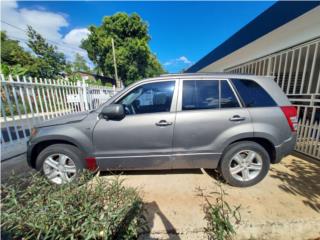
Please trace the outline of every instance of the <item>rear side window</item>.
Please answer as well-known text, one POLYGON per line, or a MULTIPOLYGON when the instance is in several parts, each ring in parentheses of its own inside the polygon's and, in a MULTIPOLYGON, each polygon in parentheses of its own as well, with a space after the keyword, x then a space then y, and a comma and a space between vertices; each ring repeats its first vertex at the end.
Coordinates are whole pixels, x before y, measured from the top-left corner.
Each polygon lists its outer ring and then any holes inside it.
POLYGON ((221 108, 233 108, 240 107, 239 104, 239 103, 234 93, 229 84, 226 80, 222 80, 221 83, 221 97, 220 101, 221 103, 221 108))
POLYGON ((183 93, 182 106, 182 110, 208 109, 212 109, 219 108, 219 80, 203 80, 199 81, 195 80, 184 80, 183 85, 183 93))
POLYGON ((232 82, 236 88, 242 99, 246 107, 268 107, 277 106, 276 102, 272 99, 270 95, 259 85, 255 82, 251 80, 237 79, 231 79, 232 82))

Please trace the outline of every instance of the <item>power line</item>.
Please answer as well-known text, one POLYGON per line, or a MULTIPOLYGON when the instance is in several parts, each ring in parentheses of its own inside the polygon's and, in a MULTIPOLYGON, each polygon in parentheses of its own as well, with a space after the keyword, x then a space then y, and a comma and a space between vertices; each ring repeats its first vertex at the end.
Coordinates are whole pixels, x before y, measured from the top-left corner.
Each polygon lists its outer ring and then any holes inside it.
POLYGON ((27 31, 21 28, 7 22, 3 20, 0 20, 1 22, 6 24, 14 28, 22 31, 26 33, 27 33, 27 31))
MULTIPOLYGON (((85 52, 85 51, 79 48, 79 49, 74 48, 69 46, 62 45, 62 44, 49 39, 46 39, 47 41, 52 43, 56 45, 58 45, 65 48, 66 49, 70 49, 76 51, 81 51, 85 52)), ((7 26, 11 26, 11 27, 24 32, 25 33, 27 33, 27 31, 19 27, 7 22, 3 20, 0 20, 3 23, 9 25, 7 26)), ((25 38, 24 41, 27 41, 25 38)), ((12 37, 14 36, 9 36, 12 37)), ((16 36, 15 38, 17 38, 16 36)))
MULTIPOLYGON (((7 25, 19 30, 25 32, 23 33, 28 33, 27 31, 19 27, 7 22, 3 20, 0 20, 2 23, 7 24, 7 25)), ((58 45, 68 48, 78 51, 78 49, 73 48, 69 46, 65 46, 60 43, 54 41, 49 39, 46 40, 49 42, 51 42, 57 45, 58 45)))
MULTIPOLYGON (((10 34, 6 34, 9 35, 7 36, 13 39, 17 40, 26 44, 28 43, 28 39, 26 39, 14 36, 10 34)), ((69 50, 67 46, 61 45, 60 44, 60 48, 62 51, 64 47, 64 50, 69 50)), ((80 49, 76 51, 80 52, 85 52, 84 50, 80 49)))

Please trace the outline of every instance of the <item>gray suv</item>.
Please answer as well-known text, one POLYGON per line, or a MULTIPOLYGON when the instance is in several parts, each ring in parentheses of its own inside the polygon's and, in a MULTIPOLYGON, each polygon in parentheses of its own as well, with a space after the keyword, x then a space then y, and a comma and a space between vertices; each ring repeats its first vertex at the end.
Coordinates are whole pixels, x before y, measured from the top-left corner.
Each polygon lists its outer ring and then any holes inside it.
POLYGON ((296 139, 297 113, 295 108, 271 77, 266 77, 236 74, 174 74, 143 80, 135 83, 117 94, 95 110, 66 116, 44 122, 33 129, 28 145, 27 158, 30 166, 42 172, 51 181, 58 184, 69 182, 77 179, 79 172, 84 169, 99 170, 180 169, 201 168, 218 169, 226 182, 234 186, 244 187, 254 185, 263 179, 268 172, 270 163, 277 163, 294 149, 296 139))

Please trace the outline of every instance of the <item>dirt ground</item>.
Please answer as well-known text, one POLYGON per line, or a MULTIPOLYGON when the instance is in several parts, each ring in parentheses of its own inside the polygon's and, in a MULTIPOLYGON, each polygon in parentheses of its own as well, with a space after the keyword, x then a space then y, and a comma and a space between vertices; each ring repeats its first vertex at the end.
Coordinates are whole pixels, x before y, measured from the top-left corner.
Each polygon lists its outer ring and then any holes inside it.
MULTIPOLYGON (((223 188, 227 193, 226 199, 230 205, 235 206, 240 205, 241 223, 237 228, 236 239, 315 239, 320 236, 320 162, 303 160, 296 156, 288 156, 279 164, 272 166, 268 176, 260 183, 255 186, 247 188, 235 188, 223 183, 223 188)), ((143 238, 152 239, 206 239, 203 229, 206 225, 203 210, 203 198, 198 195, 197 187, 207 192, 217 190, 217 178, 214 173, 201 170, 173 170, 171 171, 141 171, 124 173, 125 184, 138 188, 142 194, 147 210, 147 217, 151 232, 143 238)), ((101 176, 106 179, 112 176, 101 176)))
MULTIPOLYGON (((226 199, 231 206, 241 205, 240 211, 242 218, 241 223, 237 228, 236 239, 277 239, 290 240, 297 239, 320 240, 320 161, 314 160, 303 160, 297 156, 287 156, 280 164, 272 165, 269 175, 260 183, 250 188, 235 188, 223 183, 223 188, 227 193, 226 199)), ((151 233, 141 237, 145 239, 207 239, 204 231, 205 223, 203 209, 203 198, 198 195, 197 188, 201 188, 207 193, 217 190, 217 178, 215 174, 201 170, 173 170, 169 171, 147 171, 125 172, 121 178, 125 178, 125 184, 138 188, 141 193, 146 204, 147 216, 151 233)), ((30 169, 26 163, 25 156, 22 155, 11 160, 1 163, 1 180, 4 181, 12 170, 20 174, 30 173, 30 169)), ((100 178, 108 178, 113 177, 105 173, 100 178)))

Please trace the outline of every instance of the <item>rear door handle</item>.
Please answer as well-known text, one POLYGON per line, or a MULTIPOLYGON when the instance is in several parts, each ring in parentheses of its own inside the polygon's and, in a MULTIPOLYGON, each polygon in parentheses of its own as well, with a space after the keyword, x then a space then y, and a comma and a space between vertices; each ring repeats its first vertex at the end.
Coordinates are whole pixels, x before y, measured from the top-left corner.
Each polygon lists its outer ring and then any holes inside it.
POLYGON ((157 125, 155 126, 167 126, 172 125, 172 122, 168 122, 165 120, 161 120, 155 124, 157 125))
POLYGON ((234 115, 234 116, 228 119, 231 121, 241 121, 245 120, 245 117, 242 117, 238 115, 234 115))

